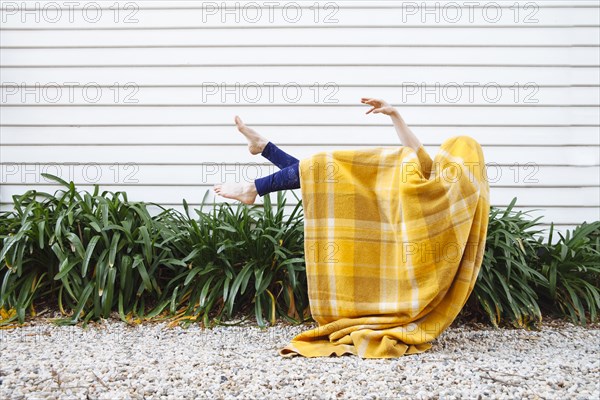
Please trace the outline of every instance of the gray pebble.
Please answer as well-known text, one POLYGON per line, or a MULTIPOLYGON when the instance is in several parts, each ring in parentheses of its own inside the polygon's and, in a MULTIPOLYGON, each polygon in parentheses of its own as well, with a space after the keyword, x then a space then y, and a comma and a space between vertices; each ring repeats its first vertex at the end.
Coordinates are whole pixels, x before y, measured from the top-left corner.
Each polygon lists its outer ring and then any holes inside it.
POLYGON ((336 399, 345 398, 499 399, 520 398, 529 399, 600 398, 600 330, 598 326, 582 327, 566 323, 543 325, 541 331, 452 326, 433 342, 433 348, 426 353, 394 359, 363 359, 353 356, 318 358, 283 358, 276 353, 297 334, 316 325, 292 326, 280 323, 263 331, 249 322, 240 325, 203 330, 200 326, 168 329, 165 323, 154 323, 131 327, 117 320, 104 320, 85 329, 78 327, 60 327, 35 320, 20 328, 0 331, 0 398, 138 399, 146 396, 153 399, 240 398, 279 398, 336 399))

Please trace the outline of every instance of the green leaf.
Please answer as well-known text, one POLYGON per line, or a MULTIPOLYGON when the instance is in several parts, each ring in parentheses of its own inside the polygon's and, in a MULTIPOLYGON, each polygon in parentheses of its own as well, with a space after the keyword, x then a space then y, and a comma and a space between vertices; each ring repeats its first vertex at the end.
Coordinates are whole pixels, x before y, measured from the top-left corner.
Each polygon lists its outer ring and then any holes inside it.
POLYGON ((116 276, 117 268, 108 268, 108 274, 107 281, 105 285, 105 294, 102 298, 103 313, 103 317, 108 318, 112 309, 114 293, 116 288, 115 289, 116 276))
POLYGON ((46 220, 43 220, 38 222, 38 245, 41 250, 43 250, 45 245, 45 228, 46 220))
POLYGON ((184 286, 187 286, 192 280, 195 276, 197 274, 201 271, 203 267, 195 267, 188 273, 184 282, 184 286))
POLYGON ((144 262, 143 258, 139 255, 135 255, 132 268, 134 269, 137 267, 144 284, 145 288, 150 291, 152 288, 152 284, 151 284, 149 275, 144 264, 144 262))
POLYGON ((70 232, 65 235, 65 236, 72 244, 80 258, 82 259, 85 257, 85 253, 84 248, 79 238, 76 234, 70 232))
POLYGON ((211 275, 205 283, 203 287, 200 295, 200 299, 199 301, 200 307, 204 307, 208 290, 210 289, 210 285, 212 281, 215 277, 215 275, 211 275))
POLYGON ((65 277, 72 269, 78 262, 78 260, 71 260, 70 262, 69 258, 65 258, 61 263, 59 267, 59 271, 54 278, 54 280, 59 280, 65 277))
POLYGON ((237 295, 241 285, 246 275, 250 276, 249 275, 254 265, 254 261, 251 261, 246 264, 235 278, 231 286, 229 293, 227 306, 228 308, 228 314, 231 314, 233 307, 233 303, 237 295))
POLYGON ((179 286, 177 286, 173 292, 172 297, 171 295, 170 310, 171 314, 174 314, 176 311, 176 304, 177 306, 176 300, 179 288, 179 286))
POLYGON ((115 232, 112 238, 109 255, 108 264, 109 268, 112 268, 114 265, 117 252, 117 249, 120 237, 120 233, 119 232, 115 232))
POLYGON ((146 261, 150 264, 151 263, 152 255, 152 247, 150 237, 147 228, 144 226, 140 226, 139 230, 142 235, 143 240, 144 244, 144 252, 146 257, 146 261))
POLYGON ((87 273, 89 263, 91 259, 94 250, 97 243, 100 238, 100 236, 94 236, 90 241, 86 250, 82 266, 82 271, 80 276, 85 277, 87 273))
POLYGON ((72 322, 76 322, 78 320, 79 316, 91 294, 93 289, 94 289, 94 281, 90 281, 86 286, 81 295, 81 297, 74 312, 73 316, 71 320, 72 322))

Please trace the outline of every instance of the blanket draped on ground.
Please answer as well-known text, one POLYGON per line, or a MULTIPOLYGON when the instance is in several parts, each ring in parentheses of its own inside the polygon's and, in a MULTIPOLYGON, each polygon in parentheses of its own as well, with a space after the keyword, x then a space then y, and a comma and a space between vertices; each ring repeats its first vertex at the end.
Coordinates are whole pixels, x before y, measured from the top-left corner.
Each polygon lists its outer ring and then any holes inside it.
POLYGON ((422 146, 416 151, 406 146, 323 151, 301 160, 299 166, 304 218, 304 243, 310 313, 318 326, 294 337, 289 344, 278 351, 282 357, 300 356, 311 357, 352 354, 365 358, 392 358, 426 351, 431 348, 431 341, 441 334, 454 320, 472 292, 483 258, 489 215, 489 189, 481 146, 470 136, 456 136, 445 140, 433 161, 422 146))

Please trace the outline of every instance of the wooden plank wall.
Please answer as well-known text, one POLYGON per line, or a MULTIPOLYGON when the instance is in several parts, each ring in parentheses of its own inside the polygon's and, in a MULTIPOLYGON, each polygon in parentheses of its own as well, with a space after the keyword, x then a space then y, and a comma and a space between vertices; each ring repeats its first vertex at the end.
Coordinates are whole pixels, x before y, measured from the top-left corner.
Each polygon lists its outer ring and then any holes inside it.
MULTIPOLYGON (((52 193, 60 187, 38 175, 42 172, 57 174, 91 192, 95 183, 105 190, 127 192, 130 200, 149 201, 182 210, 182 199, 197 207, 207 191, 213 201, 212 184, 222 181, 247 181, 277 171, 266 159, 248 154, 244 139, 233 126, 235 114, 298 159, 328 149, 400 145, 388 116, 364 114, 367 108, 358 101, 362 97, 381 97, 394 104, 433 156, 445 138, 460 134, 473 135, 483 146, 490 177, 492 205, 505 206, 516 196, 519 210, 537 209, 531 216, 544 215, 544 224, 556 223, 560 231, 600 217, 600 2, 591 1, 479 2, 477 7, 468 2, 407 2, 393 1, 277 2, 226 2, 156 1, 81 2, 76 7, 60 2, 25 2, 3 1, 0 46, 2 113, 0 131, 0 210, 11 209, 12 196, 33 188, 52 193)), ((290 192, 287 204, 292 208, 297 201, 290 192)))

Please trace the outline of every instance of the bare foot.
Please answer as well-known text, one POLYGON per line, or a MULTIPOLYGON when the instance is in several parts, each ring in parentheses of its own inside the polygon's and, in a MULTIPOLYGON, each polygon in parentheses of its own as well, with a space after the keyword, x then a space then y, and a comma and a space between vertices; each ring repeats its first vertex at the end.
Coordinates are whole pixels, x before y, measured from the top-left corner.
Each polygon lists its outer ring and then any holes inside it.
POLYGON ((221 184, 215 184, 213 188, 216 193, 224 197, 238 200, 246 204, 254 204, 257 194, 256 188, 254 183, 223 183, 221 184))
POLYGON ((247 138, 248 142, 248 146, 250 153, 254 155, 261 153, 269 141, 253 129, 246 126, 242 121, 239 116, 235 116, 235 122, 239 131, 247 138))

